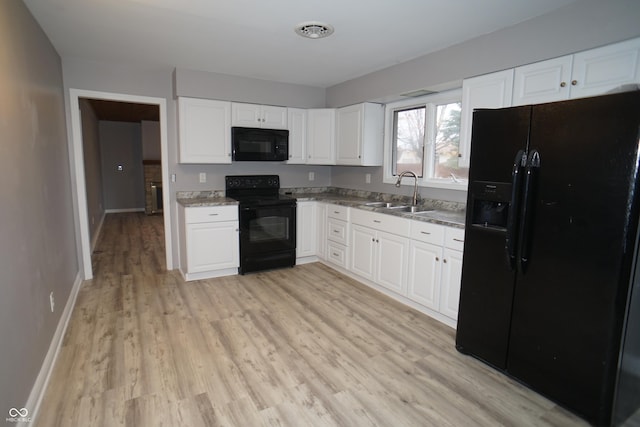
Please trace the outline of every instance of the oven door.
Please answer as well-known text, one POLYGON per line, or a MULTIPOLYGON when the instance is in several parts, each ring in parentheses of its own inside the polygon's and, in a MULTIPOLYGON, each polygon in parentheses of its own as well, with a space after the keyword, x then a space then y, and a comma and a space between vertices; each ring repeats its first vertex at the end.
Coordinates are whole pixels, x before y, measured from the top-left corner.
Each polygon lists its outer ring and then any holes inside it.
POLYGON ((267 254, 291 250, 295 250, 296 238, 296 205, 291 203, 286 205, 241 207, 240 212, 240 247, 242 256, 260 254, 267 254))

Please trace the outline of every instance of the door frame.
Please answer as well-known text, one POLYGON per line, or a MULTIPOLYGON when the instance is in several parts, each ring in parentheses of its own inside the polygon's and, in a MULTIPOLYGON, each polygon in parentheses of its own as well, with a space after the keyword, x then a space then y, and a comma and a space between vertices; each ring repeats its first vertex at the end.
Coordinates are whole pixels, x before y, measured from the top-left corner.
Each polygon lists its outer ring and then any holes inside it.
MULTIPOLYGON (((80 233, 80 254, 81 269, 85 280, 93 279, 90 236, 88 222, 88 213, 84 164, 83 138, 79 102, 80 98, 88 98, 113 101, 157 105, 159 109, 160 125, 161 162, 162 176, 163 183, 169 184, 167 125, 167 107, 165 98, 143 96, 97 91, 76 89, 70 88, 69 93, 72 139, 73 165, 72 176, 75 176, 75 186, 77 205, 78 228, 80 233)), ((173 270, 170 197, 163 197, 163 208, 165 243, 166 266, 167 270, 173 270)))

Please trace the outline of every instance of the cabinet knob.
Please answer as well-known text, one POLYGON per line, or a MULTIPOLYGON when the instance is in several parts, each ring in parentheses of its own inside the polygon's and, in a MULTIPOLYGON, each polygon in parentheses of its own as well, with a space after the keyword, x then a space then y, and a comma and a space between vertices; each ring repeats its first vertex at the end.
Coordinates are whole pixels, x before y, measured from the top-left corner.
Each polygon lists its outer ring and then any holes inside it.
POLYGON ((439 257, 437 257, 436 256, 435 261, 439 261, 439 257))
POLYGON ((377 243, 379 243, 379 240, 377 239, 374 241, 377 243))
POLYGON ((560 87, 564 88, 565 86, 566 88, 566 81, 565 83, 564 81, 560 83, 560 87))
POLYGON ((443 263, 447 263, 447 260, 445 259, 443 259, 443 263))
POLYGON ((372 242, 375 242, 375 238, 372 238, 372 242))
POLYGON ((571 84, 574 86, 576 86, 578 82, 576 81, 578 80, 572 80, 571 84))

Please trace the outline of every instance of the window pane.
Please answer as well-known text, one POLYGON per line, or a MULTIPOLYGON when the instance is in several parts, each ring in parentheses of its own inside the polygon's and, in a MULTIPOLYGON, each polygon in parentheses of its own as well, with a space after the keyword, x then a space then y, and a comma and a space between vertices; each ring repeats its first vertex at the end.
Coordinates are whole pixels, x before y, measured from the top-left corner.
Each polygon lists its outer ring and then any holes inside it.
POLYGON ((434 178, 459 179, 468 179, 468 168, 463 168, 458 166, 459 156, 460 130, 461 102, 437 105, 436 114, 435 163, 434 178))
POLYGON ((394 112, 394 157, 393 174, 396 175, 404 171, 413 171, 418 177, 422 177, 423 171, 424 138, 425 126, 425 118, 426 108, 423 106, 394 112))

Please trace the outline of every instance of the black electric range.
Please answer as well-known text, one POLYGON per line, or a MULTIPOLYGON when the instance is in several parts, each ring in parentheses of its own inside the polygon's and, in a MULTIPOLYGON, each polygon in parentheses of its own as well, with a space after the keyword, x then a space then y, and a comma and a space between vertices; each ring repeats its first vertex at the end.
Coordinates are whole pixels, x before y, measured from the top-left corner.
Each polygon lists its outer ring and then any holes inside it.
POLYGON ((296 199, 288 196, 279 194, 280 184, 279 175, 234 175, 225 177, 225 184, 226 196, 239 201, 240 245, 240 274, 284 267, 291 267, 295 266, 296 238, 296 199))

